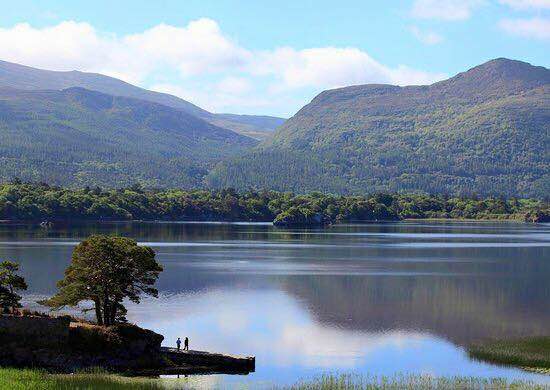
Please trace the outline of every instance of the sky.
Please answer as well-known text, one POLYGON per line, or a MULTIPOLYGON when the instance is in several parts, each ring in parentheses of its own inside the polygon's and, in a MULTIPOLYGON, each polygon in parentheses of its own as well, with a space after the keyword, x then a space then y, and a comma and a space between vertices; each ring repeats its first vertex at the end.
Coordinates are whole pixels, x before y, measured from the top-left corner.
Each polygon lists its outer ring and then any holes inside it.
POLYGON ((550 67, 550 0, 388 0, 384 1, 354 0, 285 0, 271 1, 189 0, 125 1, 24 0, 12 1, 0 0, 0 59, 51 70, 79 70, 106 74, 149 89, 174 94, 211 111, 289 117, 325 89, 368 83, 387 83, 401 85, 427 84, 447 78, 493 58, 504 57, 550 67))

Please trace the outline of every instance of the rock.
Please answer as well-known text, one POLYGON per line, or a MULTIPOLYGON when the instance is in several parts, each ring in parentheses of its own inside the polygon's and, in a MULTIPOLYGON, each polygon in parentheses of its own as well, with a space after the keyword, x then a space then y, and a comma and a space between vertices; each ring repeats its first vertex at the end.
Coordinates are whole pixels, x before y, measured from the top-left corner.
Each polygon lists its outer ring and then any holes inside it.
POLYGON ((154 332, 129 324, 119 324, 109 327, 102 327, 92 324, 71 322, 67 317, 8 316, 0 316, 0 365, 39 367, 71 372, 77 369, 89 367, 100 367, 122 371, 160 367, 164 364, 160 351, 160 347, 164 337, 154 332))

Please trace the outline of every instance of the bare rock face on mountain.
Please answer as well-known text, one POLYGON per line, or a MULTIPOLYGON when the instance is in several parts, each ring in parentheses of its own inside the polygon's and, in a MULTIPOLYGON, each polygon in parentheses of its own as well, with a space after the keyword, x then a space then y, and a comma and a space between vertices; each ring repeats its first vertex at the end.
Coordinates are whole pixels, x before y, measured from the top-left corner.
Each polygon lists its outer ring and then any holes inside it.
POLYGON ((218 165, 208 177, 208 182, 215 187, 231 186, 236 188, 253 186, 296 191, 324 190, 343 193, 385 191, 424 191, 438 193, 530 196, 543 197, 550 193, 549 135, 550 127, 550 70, 519 61, 496 59, 459 74, 453 78, 427 86, 360 85, 322 92, 277 130, 275 136, 247 154, 218 165))

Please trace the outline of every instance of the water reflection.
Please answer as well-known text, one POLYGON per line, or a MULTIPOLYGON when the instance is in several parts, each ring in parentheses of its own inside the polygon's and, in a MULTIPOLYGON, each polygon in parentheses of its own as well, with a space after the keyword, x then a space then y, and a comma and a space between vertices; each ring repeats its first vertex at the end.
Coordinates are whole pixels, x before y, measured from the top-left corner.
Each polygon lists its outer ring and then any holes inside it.
POLYGON ((165 335, 167 346, 179 336, 190 336, 192 347, 257 356, 257 372, 246 378, 216 377, 215 382, 291 383, 326 370, 355 370, 379 374, 399 372, 431 372, 443 375, 467 375, 527 377, 545 382, 549 379, 513 369, 498 367, 471 361, 460 347, 473 341, 486 338, 548 334, 550 286, 547 281, 550 274, 550 228, 545 226, 506 224, 392 224, 336 226, 326 230, 280 230, 267 225, 163 223, 122 223, 116 224, 61 226, 46 230, 26 225, 12 226, 0 225, 0 258, 18 259, 30 285, 27 301, 53 293, 56 281, 61 278, 74 244, 91 233, 117 233, 153 245, 165 269, 159 281, 160 300, 146 299, 141 306, 130 306, 130 319, 165 335))

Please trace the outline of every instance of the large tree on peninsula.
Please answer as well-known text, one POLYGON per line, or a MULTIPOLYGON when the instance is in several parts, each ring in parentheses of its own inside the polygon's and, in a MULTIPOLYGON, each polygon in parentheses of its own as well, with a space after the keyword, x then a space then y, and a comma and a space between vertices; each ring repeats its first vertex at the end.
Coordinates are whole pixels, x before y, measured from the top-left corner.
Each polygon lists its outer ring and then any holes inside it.
POLYGON ((128 238, 97 235, 93 235, 79 244, 73 251, 71 263, 65 271, 65 278, 58 282, 59 293, 43 303, 53 308, 57 309, 67 306, 76 306, 83 301, 93 301, 97 324, 108 326, 124 319, 126 310, 122 302, 126 299, 139 304, 141 295, 150 295, 155 297, 159 294, 154 285, 163 267, 155 259, 155 252, 149 247, 137 245, 136 241, 128 238))

